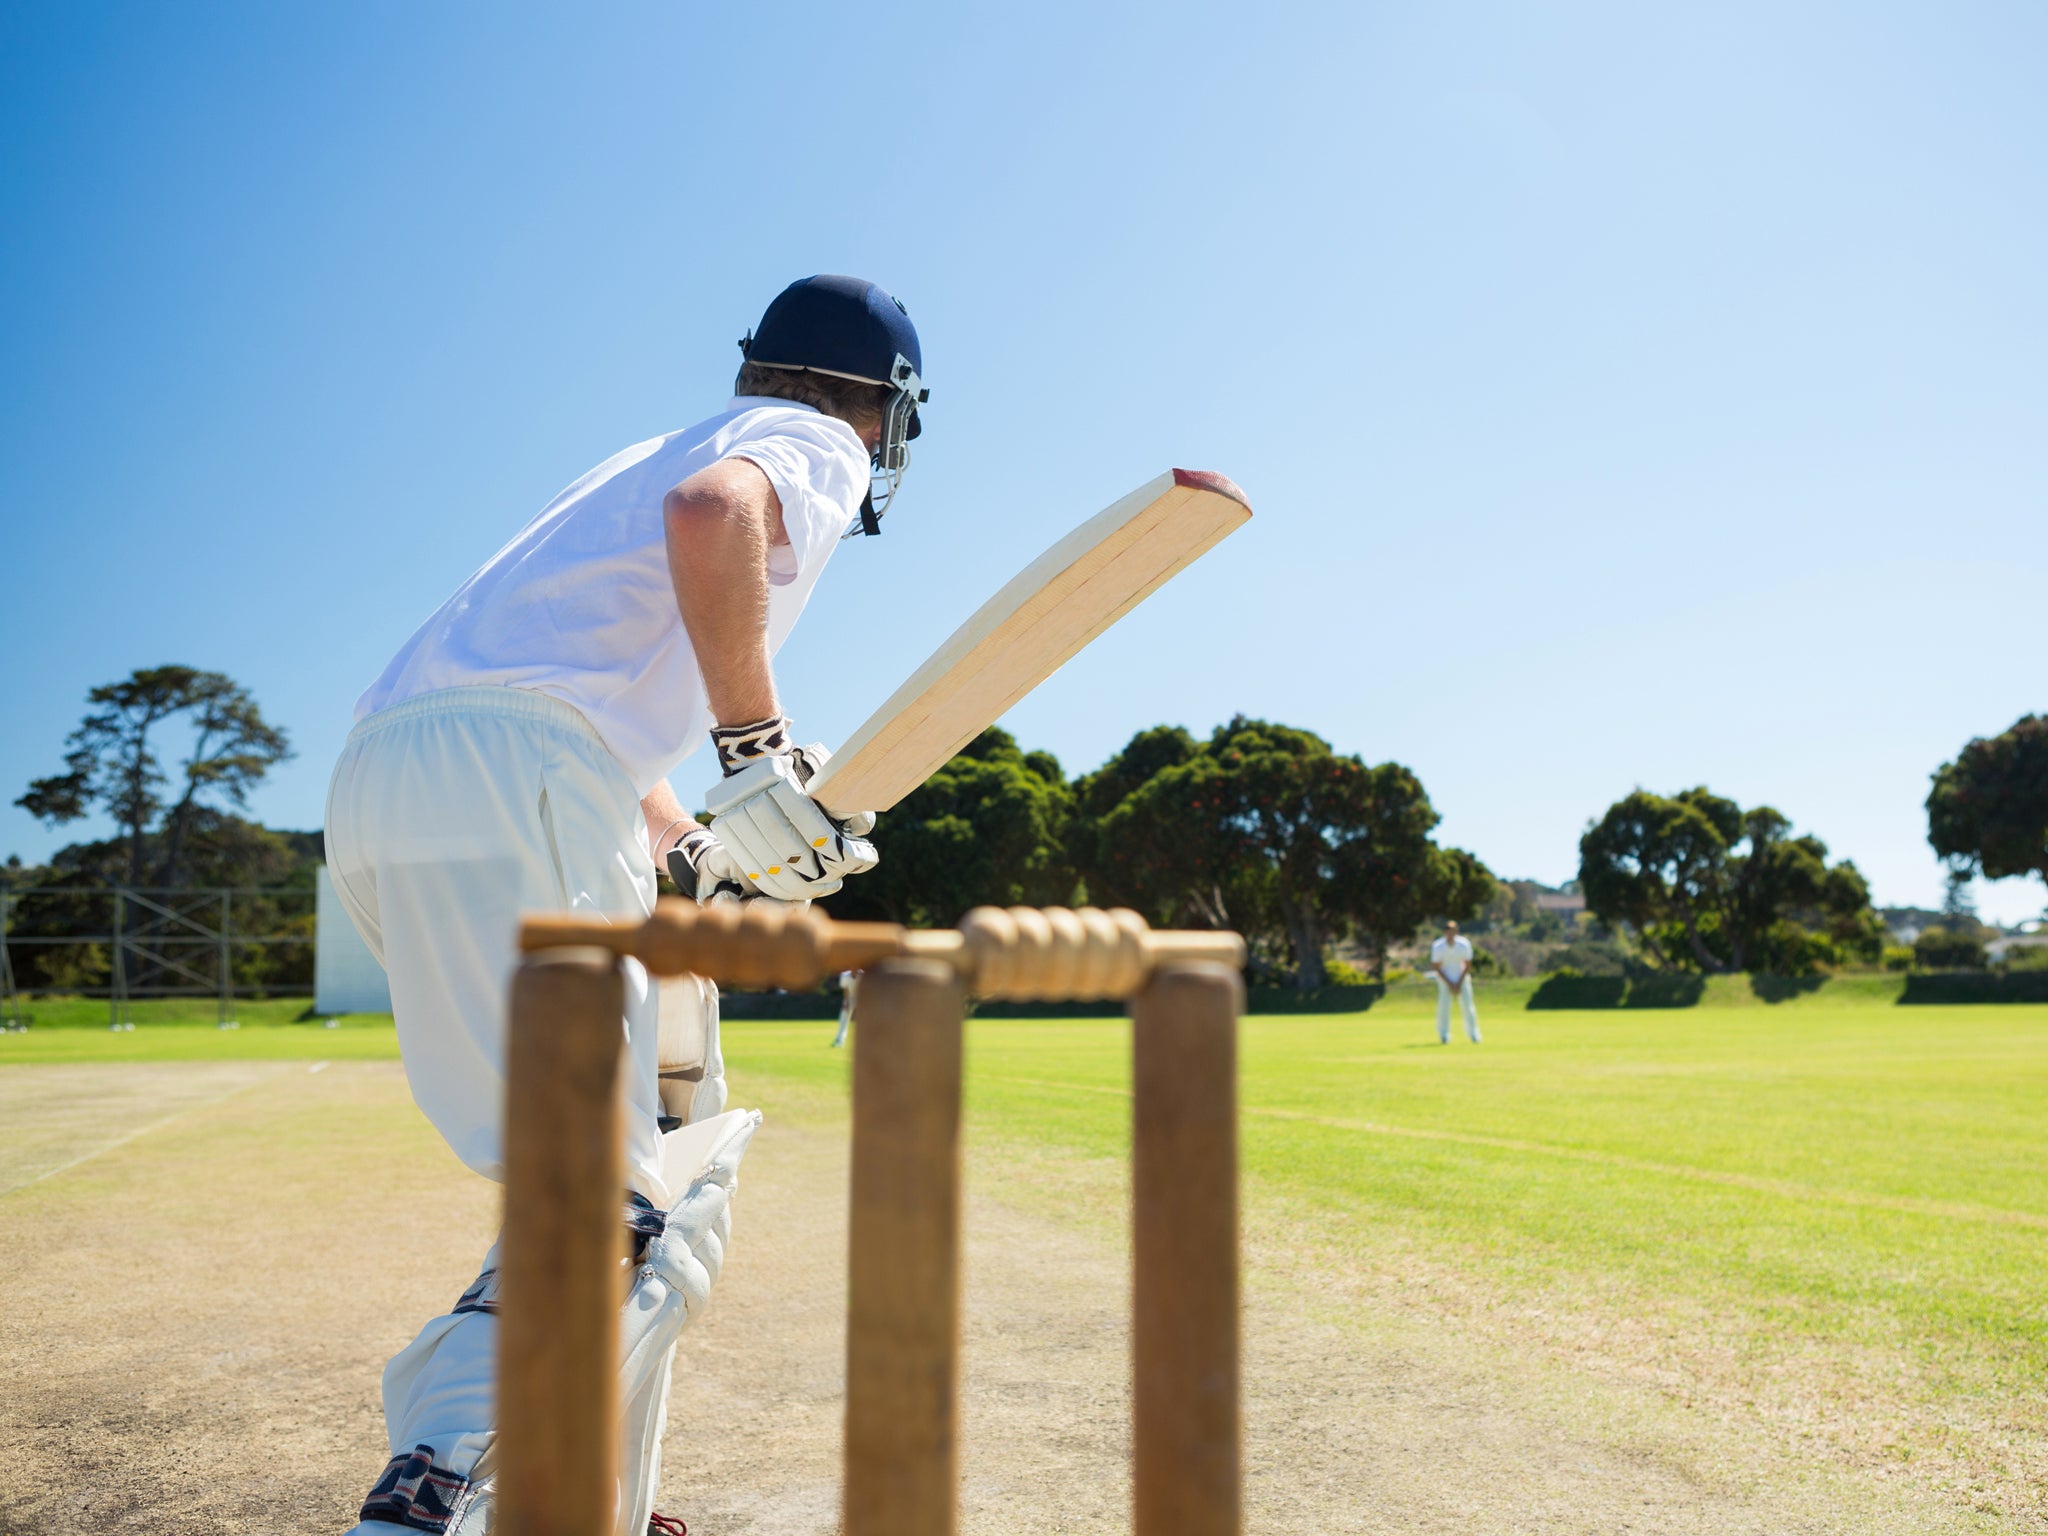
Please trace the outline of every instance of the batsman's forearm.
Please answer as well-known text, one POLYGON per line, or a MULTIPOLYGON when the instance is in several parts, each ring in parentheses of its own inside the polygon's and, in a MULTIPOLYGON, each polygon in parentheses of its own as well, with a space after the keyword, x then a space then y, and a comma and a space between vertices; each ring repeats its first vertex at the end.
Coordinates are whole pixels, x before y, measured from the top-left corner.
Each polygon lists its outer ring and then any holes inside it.
POLYGON ((640 803, 648 833, 650 853, 658 865, 679 839, 679 834, 698 824, 682 805, 668 781, 662 779, 640 803))
POLYGON ((671 495, 664 514, 671 577, 681 618, 689 635, 714 716, 720 724, 739 725, 779 715, 768 645, 767 527, 764 509, 742 494, 671 495))

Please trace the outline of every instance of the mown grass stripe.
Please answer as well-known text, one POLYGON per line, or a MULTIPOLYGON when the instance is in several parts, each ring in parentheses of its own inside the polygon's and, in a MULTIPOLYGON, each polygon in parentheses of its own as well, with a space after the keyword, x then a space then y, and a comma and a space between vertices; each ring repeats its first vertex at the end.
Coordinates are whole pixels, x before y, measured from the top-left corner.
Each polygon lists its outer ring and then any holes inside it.
MULTIPOLYGON (((1790 1181, 1658 1161, 1526 1139, 1408 1126, 1242 1103, 1240 1114, 1374 1135, 1528 1153, 1661 1176, 1711 1183, 1808 1203, 1890 1210, 1910 1214, 2048 1230, 2048 1216, 1985 1206, 1843 1190, 1831 1190, 1790 1181)), ((1129 1099, 1130 1089, 1036 1078, 983 1074, 986 1081, 1129 1099)))

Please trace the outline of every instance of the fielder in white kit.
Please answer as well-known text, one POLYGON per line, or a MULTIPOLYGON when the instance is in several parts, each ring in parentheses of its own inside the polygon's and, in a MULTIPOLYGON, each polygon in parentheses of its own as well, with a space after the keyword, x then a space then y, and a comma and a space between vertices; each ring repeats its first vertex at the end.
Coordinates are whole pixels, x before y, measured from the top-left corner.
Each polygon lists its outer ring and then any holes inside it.
MULTIPOLYGON (((698 900, 810 900, 876 863, 867 816, 834 821, 803 790, 826 754, 795 744, 770 668, 835 547, 855 523, 870 535, 899 484, 925 391, 918 337, 901 304, 868 281, 821 275, 789 286, 745 339, 735 399, 710 420, 619 452, 561 493, 420 627, 362 698, 329 792, 325 848, 336 890, 388 974, 406 1072, 416 1102, 470 1169, 501 1179, 506 1010, 520 912, 575 909, 637 922, 653 909, 657 860, 698 900), (723 771, 707 829, 683 809, 665 778, 708 731, 723 771)), ((680 1528, 652 1511, 671 1360, 681 1327, 704 1306, 725 1254, 737 1168, 760 1116, 738 1116, 705 1175, 673 1189, 663 1174, 663 1132, 721 1113, 725 1099, 714 990, 706 986, 705 1063, 684 1112, 666 1119, 657 1087, 656 989, 627 961, 628 1174, 621 1219, 635 1236, 637 1276, 622 1318, 623 1471, 613 1525, 622 1536, 680 1528)), ((496 1248, 473 1285, 386 1367, 383 1392, 391 1459, 362 1506, 355 1536, 399 1529, 480 1536, 492 1526, 496 1248)))
POLYGON ((1452 998, 1455 994, 1461 1007, 1469 1038, 1475 1044, 1481 1041, 1472 979, 1473 945, 1459 933, 1458 923, 1447 922, 1445 934, 1432 943, 1429 960, 1438 985, 1437 1030, 1441 1044, 1449 1045, 1452 998))

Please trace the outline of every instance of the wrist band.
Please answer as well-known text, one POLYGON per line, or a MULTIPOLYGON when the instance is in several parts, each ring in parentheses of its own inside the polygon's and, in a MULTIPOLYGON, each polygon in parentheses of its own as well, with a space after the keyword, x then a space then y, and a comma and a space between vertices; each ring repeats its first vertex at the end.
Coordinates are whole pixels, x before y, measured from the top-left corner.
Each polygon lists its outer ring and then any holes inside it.
POLYGON ((735 726, 714 726, 710 733, 722 772, 729 777, 746 763, 764 757, 784 755, 792 750, 791 723, 788 717, 778 715, 759 722, 735 726))

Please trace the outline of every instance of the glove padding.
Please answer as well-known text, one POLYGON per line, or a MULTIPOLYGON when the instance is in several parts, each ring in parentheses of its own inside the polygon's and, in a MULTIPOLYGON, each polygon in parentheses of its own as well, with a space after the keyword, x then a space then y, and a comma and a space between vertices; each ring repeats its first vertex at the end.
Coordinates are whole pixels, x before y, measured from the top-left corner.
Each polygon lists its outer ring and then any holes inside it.
POLYGON ((866 812, 840 823, 810 798, 804 786, 831 758, 823 746, 811 745, 739 763, 707 797, 707 809, 713 816, 712 830, 726 852, 740 859, 740 875, 758 893, 788 901, 810 900, 837 892, 846 876, 875 868, 878 852, 864 834, 872 829, 874 817, 866 812))
POLYGON ((718 900, 744 900, 760 896, 760 892, 746 876, 737 857, 709 828, 693 827, 664 858, 670 878, 679 891, 705 905, 718 900))

